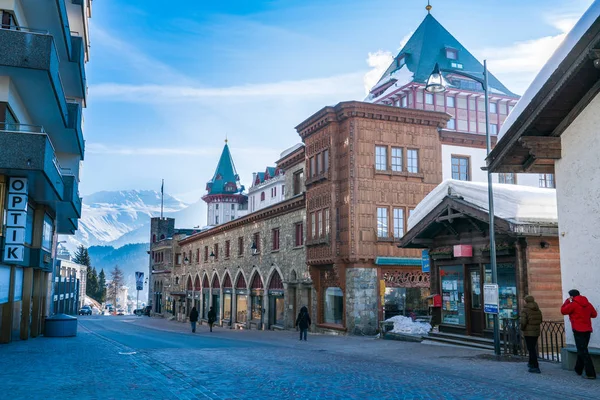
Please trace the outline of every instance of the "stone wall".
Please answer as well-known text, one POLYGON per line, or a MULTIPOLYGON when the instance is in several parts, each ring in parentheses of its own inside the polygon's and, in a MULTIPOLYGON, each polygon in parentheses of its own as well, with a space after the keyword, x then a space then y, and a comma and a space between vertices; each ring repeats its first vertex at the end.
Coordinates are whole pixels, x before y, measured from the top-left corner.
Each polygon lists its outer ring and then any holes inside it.
POLYGON ((378 293, 377 268, 348 268, 346 271, 346 285, 345 300, 346 310, 345 310, 348 333, 356 335, 375 335, 378 328, 378 293))

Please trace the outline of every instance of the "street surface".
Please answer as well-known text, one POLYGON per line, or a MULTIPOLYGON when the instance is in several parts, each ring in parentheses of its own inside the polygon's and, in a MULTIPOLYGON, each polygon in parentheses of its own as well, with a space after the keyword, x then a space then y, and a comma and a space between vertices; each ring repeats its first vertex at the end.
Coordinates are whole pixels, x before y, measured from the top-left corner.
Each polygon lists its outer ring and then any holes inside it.
POLYGON ((188 325, 157 318, 129 316, 80 316, 79 332, 76 338, 39 338, 0 346, 0 398, 7 399, 234 399, 238 398, 319 399, 600 399, 600 381, 587 381, 553 363, 541 363, 542 375, 528 374, 525 362, 496 362, 481 357, 482 352, 447 346, 391 341, 360 337, 309 335, 308 342, 299 342, 295 332, 236 331, 218 328, 209 334, 207 326, 200 326, 195 334, 188 329, 188 325))

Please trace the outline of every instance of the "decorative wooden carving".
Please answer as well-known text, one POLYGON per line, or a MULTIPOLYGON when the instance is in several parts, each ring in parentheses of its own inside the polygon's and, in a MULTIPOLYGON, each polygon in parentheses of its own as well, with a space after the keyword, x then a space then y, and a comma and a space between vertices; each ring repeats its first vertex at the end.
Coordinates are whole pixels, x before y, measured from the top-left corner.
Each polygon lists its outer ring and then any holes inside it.
POLYGON ((383 279, 385 282, 387 287, 419 288, 430 288, 430 274, 415 270, 411 271, 399 270, 389 270, 383 272, 383 279))

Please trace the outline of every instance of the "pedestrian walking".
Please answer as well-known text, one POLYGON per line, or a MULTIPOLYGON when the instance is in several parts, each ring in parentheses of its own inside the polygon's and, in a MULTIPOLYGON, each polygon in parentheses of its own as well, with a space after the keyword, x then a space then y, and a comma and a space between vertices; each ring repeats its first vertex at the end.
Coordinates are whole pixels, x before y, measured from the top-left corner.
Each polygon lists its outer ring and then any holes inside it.
POLYGON ((561 314, 569 316, 577 350, 577 360, 574 368, 576 373, 587 379, 596 379, 596 374, 594 366, 588 350, 588 346, 593 329, 591 319, 597 317, 597 312, 593 306, 586 297, 582 296, 578 290, 574 289, 568 292, 569 296, 561 308, 561 314))
POLYGON ((199 314, 195 307, 193 307, 189 315, 189 319, 191 324, 192 332, 193 333, 197 332, 196 331, 196 325, 198 320, 199 314))
POLYGON ((213 325, 216 321, 216 312, 215 312, 213 307, 210 307, 208 314, 208 322, 210 330, 211 333, 212 331, 213 325))
POLYGON ((296 325, 300 330, 300 341, 307 341, 307 331, 311 324, 311 320, 306 306, 303 306, 301 309, 296 321, 296 325))
POLYGON ((540 309, 533 296, 525 296, 525 304, 521 312, 520 319, 520 328, 523 333, 529 355, 528 370, 531 373, 540 373, 538 358, 537 345, 538 339, 540 335, 540 327, 543 318, 540 309))

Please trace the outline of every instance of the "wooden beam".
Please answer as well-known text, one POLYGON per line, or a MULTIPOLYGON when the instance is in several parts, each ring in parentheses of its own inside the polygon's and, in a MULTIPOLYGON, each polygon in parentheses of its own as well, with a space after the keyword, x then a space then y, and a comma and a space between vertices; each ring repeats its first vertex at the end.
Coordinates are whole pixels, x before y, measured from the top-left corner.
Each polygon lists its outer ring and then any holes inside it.
POLYGON ((448 221, 452 222, 455 218, 463 218, 467 216, 461 213, 456 213, 454 214, 449 214, 445 216, 437 217, 435 221, 439 223, 444 221, 448 221))
POLYGON ((560 137, 539 136, 533 137, 533 135, 519 138, 519 142, 529 151, 529 155, 537 159, 549 159, 556 160, 561 158, 561 141, 560 137))
POLYGON ((8 302, 2 305, 2 323, 0 331, 0 343, 10 343, 12 338, 13 315, 14 305, 14 291, 16 271, 15 267, 11 265, 10 269, 9 288, 9 295, 8 302))
POLYGON ((486 232, 485 230, 484 230, 478 225, 470 218, 468 218, 467 221, 481 234, 485 236, 486 232))
POLYGON ((422 245, 429 246, 434 244, 434 240, 432 239, 419 238, 415 238, 411 240, 411 242, 418 245, 422 245))
POLYGON ((459 235, 449 222, 445 221, 442 221, 443 224, 449 232, 451 232, 454 236, 458 238, 459 236, 459 235))
MULTIPOLYGON (((600 79, 592 87, 571 110, 563 120, 556 127, 551 134, 551 136, 559 137, 576 118, 587 106, 592 100, 600 91, 600 79)), ((591 51, 597 51, 595 48, 591 51)))
POLYGON ((532 155, 528 157, 524 163, 523 162, 522 168, 524 172, 530 172, 530 170, 533 166, 535 164, 536 158, 532 155))

